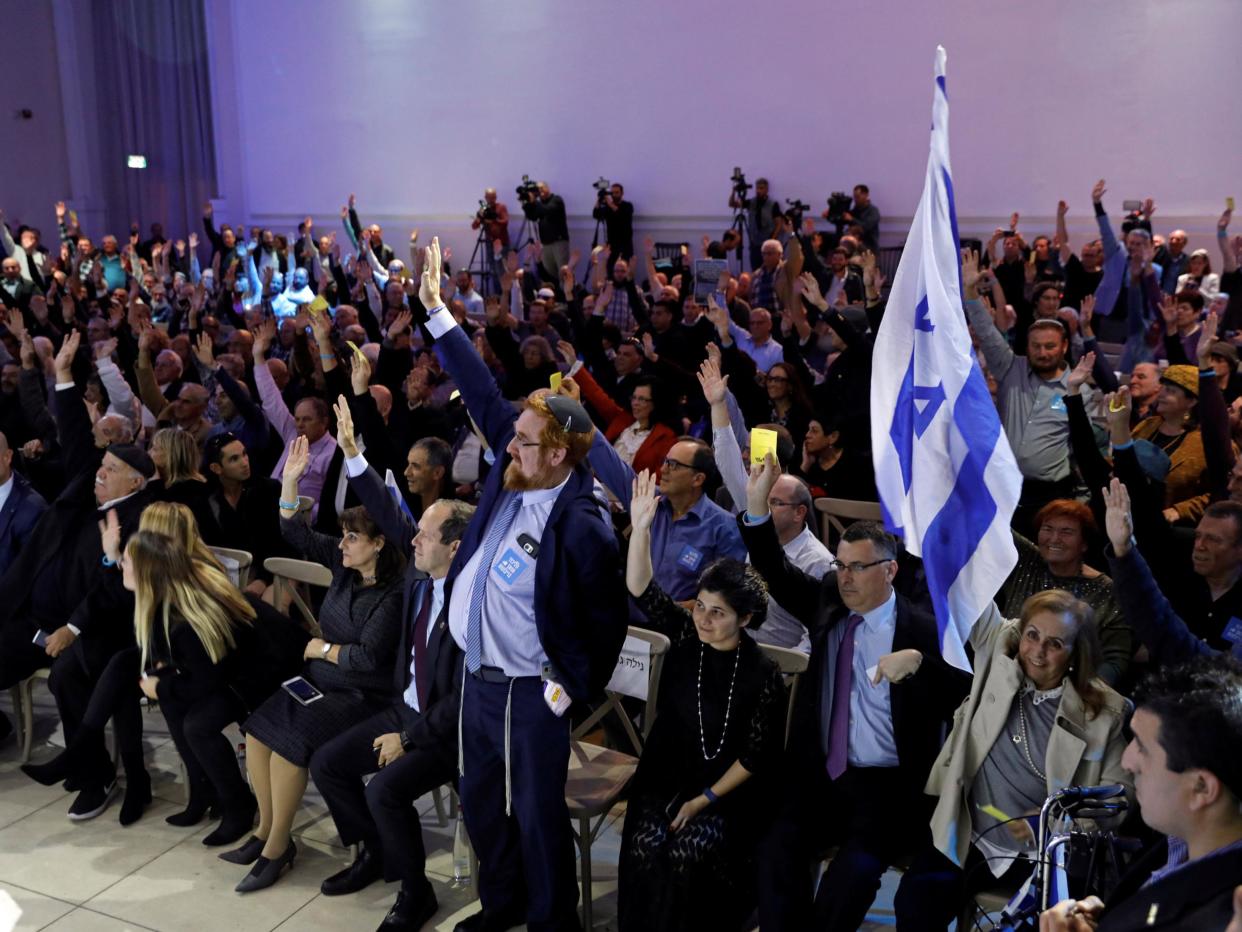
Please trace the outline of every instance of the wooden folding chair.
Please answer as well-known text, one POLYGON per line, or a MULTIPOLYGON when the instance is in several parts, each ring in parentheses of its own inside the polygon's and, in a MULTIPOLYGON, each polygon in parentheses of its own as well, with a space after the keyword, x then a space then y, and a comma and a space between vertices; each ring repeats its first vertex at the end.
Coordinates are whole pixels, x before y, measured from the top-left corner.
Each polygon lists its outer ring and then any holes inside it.
POLYGON ((319 625, 315 614, 311 607, 308 586, 330 587, 333 579, 331 571, 326 567, 316 562, 284 557, 271 557, 264 561, 264 568, 274 576, 275 598, 278 606, 289 604, 296 607, 303 617, 307 629, 315 636, 319 635, 319 625))
POLYGON ((848 525, 857 520, 868 520, 879 521, 883 519, 879 502, 862 502, 845 499, 823 497, 815 499, 815 509, 825 517, 821 522, 821 540, 832 550, 834 546, 834 535, 837 542, 848 525))
POLYGON ((776 663, 785 680, 788 690, 787 707, 785 726, 784 742, 787 746, 791 729, 797 693, 801 677, 808 668, 809 657, 800 651, 768 644, 759 644, 762 652, 776 663))
MULTIPOLYGON (((238 563, 236 583, 239 589, 244 589, 250 581, 250 574, 253 563, 253 555, 248 551, 230 548, 213 546, 208 548, 219 558, 227 558, 238 563)), ((226 565, 222 559, 222 564, 226 565)))
MULTIPOLYGON (((605 689, 606 701, 574 729, 566 789, 566 799, 571 818, 578 823, 574 832, 580 853, 580 871, 582 890, 582 915, 584 930, 592 929, 592 871, 591 848, 612 810, 636 771, 643 744, 650 732, 655 714, 660 676, 670 642, 666 635, 630 626, 627 636, 645 643, 648 648, 646 694, 631 697, 645 701, 641 737, 622 704, 624 693, 605 689), (595 729, 609 713, 615 713, 633 748, 633 755, 579 740, 595 729)), ((620 662, 643 663, 642 658, 623 653, 620 662)))

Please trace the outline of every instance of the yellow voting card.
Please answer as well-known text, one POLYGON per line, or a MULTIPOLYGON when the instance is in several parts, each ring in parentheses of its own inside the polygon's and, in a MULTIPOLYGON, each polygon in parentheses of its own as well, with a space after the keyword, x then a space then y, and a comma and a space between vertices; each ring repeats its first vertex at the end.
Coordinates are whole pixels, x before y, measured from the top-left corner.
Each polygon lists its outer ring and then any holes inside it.
POLYGON ((771 453, 774 459, 776 458, 777 440, 777 435, 775 431, 765 428, 752 428, 750 435, 750 453, 752 465, 762 465, 767 454, 771 453))
POLYGON ((308 303, 307 308, 310 314, 315 315, 327 311, 329 307, 328 303, 322 295, 318 295, 312 301, 308 303))
POLYGON ((562 373, 558 372, 553 372, 550 376, 550 387, 552 392, 555 393, 559 392, 563 378, 562 373))

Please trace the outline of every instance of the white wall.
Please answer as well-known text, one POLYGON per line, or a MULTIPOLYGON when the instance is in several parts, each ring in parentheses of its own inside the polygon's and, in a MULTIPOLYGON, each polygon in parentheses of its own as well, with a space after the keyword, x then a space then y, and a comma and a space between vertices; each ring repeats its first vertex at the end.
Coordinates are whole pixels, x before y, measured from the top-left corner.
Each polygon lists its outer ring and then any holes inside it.
POLYGON ((222 136, 222 162, 244 167, 220 194, 253 221, 289 226, 306 212, 334 225, 347 192, 356 191, 364 218, 385 222, 389 241, 403 242, 411 225, 445 234, 459 252, 471 245, 464 223, 485 186, 493 183, 513 207, 512 189, 525 170, 564 193, 580 239, 589 239, 590 182, 599 174, 624 182, 644 228, 670 232, 720 232, 732 165, 772 178, 774 194, 822 204, 827 193, 866 180, 886 218, 886 240, 901 241, 921 187, 927 151, 934 46, 947 46, 955 188, 963 233, 991 229, 1018 209, 1029 232, 1049 228, 1057 198, 1069 199, 1075 224, 1090 227, 1089 188, 1103 174, 1109 181, 1108 205, 1117 216, 1123 198, 1153 196, 1159 205, 1157 228, 1185 225, 1205 245, 1227 194, 1241 195, 1242 122, 1236 102, 1242 75, 1235 43, 1242 32, 1242 4, 1236 0, 1047 0, 1039 4, 972 0, 918 3, 913 0, 781 0, 748 4, 701 0, 634 0, 623 7, 591 0, 351 2, 207 0, 213 21, 232 20, 231 42, 213 49, 216 89, 235 96, 220 103, 238 130, 222 136))
POLYGON ((54 246, 57 241, 53 204, 71 194, 61 102, 56 41, 52 7, 41 0, 17 0, 4 3, 2 61, 5 78, 0 83, 0 205, 12 227, 24 222, 41 229, 45 243, 54 246), (28 120, 19 118, 18 111, 29 108, 34 116, 28 120))

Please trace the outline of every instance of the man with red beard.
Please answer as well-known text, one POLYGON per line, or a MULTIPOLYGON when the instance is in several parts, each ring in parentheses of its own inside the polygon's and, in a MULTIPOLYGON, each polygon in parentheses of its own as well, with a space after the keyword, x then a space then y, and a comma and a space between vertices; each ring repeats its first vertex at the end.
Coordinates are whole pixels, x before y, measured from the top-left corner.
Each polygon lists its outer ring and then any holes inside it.
POLYGON ((593 496, 593 477, 586 460, 595 428, 578 403, 543 389, 531 393, 520 416, 503 398, 491 374, 440 298, 440 250, 437 238, 426 252, 419 293, 441 363, 461 390, 467 409, 499 460, 484 485, 476 514, 465 534, 447 577, 450 631, 465 655, 461 714, 460 791, 466 826, 480 860, 479 892, 483 910, 457 924, 456 930, 496 932, 523 924, 547 930, 578 929, 574 844, 564 795, 570 744, 569 704, 597 697, 614 669, 627 628, 627 608, 616 541, 593 496))

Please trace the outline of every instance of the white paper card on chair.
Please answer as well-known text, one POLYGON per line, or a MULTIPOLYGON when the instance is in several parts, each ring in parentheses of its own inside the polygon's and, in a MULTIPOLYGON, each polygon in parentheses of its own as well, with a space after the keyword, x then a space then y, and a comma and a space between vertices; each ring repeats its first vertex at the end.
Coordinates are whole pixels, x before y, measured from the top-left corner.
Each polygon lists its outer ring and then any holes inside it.
POLYGON ((627 635, 619 657, 616 668, 606 688, 610 691, 643 700, 647 699, 651 661, 650 644, 646 641, 632 635, 627 635))

